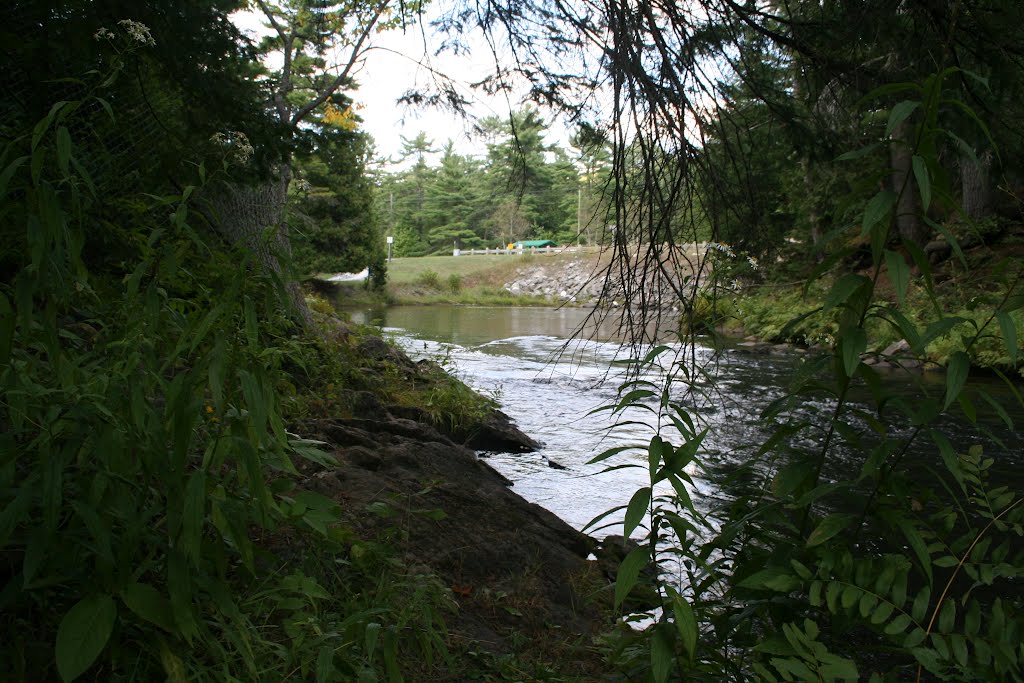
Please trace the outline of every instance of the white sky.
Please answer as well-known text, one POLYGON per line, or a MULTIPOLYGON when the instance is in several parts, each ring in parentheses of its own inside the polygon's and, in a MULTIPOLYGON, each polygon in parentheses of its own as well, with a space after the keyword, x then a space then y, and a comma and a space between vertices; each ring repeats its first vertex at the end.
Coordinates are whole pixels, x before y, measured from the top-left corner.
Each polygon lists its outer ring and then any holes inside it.
MULTIPOLYGON (((346 93, 361 107, 358 112, 363 121, 361 128, 374 138, 377 156, 397 160, 402 145, 401 136, 412 139, 422 130, 438 149, 450 138, 454 141, 458 153, 480 155, 487 151, 483 141, 472 135, 472 121, 464 121, 457 114, 433 109, 409 107, 396 102, 407 91, 430 83, 432 69, 452 79, 463 96, 471 102, 469 109, 472 116, 479 118, 495 115, 507 117, 511 108, 519 105, 505 96, 488 96, 469 87, 470 83, 481 80, 493 67, 494 57, 481 37, 471 42, 472 55, 433 55, 441 39, 432 35, 429 22, 432 17, 429 9, 424 21, 403 31, 394 30, 374 35, 361 66, 354 75, 359 89, 346 93)), ((266 33, 259 14, 244 12, 232 16, 238 27, 255 35, 266 33)), ((548 117, 551 124, 548 141, 565 145, 569 136, 565 128, 548 117)))

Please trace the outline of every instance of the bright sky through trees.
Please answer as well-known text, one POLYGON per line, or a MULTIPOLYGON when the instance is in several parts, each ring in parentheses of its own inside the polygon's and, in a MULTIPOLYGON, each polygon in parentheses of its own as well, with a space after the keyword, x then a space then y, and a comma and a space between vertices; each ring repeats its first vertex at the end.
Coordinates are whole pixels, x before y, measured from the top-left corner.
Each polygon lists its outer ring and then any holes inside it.
MULTIPOLYGON (((411 28, 390 30, 374 35, 360 67, 354 73, 358 89, 347 94, 356 102, 363 129, 374 138, 376 156, 397 161, 402 147, 401 137, 412 138, 422 131, 439 146, 448 139, 453 140, 458 153, 482 156, 487 153, 483 138, 474 131, 474 119, 492 116, 507 118, 510 111, 518 108, 520 103, 515 96, 496 95, 490 96, 470 86, 493 71, 495 58, 503 60, 503 53, 494 54, 479 35, 469 43, 473 54, 435 54, 442 41, 430 25, 436 14, 436 6, 430 5, 422 21, 411 28), (449 80, 467 101, 470 118, 463 120, 458 114, 429 107, 403 104, 398 101, 409 91, 429 87, 434 77, 449 80)), ((255 38, 269 33, 259 12, 240 12, 232 16, 236 24, 255 38)), ((550 121, 549 136, 551 142, 565 143, 570 133, 556 121, 550 121)))

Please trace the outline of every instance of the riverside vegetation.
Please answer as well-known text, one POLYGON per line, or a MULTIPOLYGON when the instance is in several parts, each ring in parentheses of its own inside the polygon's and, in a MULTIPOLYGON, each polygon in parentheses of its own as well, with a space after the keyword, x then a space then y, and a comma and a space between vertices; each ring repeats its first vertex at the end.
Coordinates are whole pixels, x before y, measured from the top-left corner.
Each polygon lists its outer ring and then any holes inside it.
MULTIPOLYGON (((7 121, 0 165, 4 246, 0 295, 0 601, 0 675, 6 680, 252 680, 518 680, 559 675, 590 677, 598 660, 574 635, 591 632, 600 616, 576 598, 602 588, 584 559, 592 546, 586 537, 518 497, 466 447, 524 449, 532 444, 495 411, 495 406, 431 363, 416 364, 369 332, 344 324, 323 301, 307 300, 308 317, 300 315, 284 278, 248 245, 224 243, 208 200, 238 171, 240 138, 217 142, 204 159, 173 159, 179 189, 107 146, 118 139, 134 82, 123 71, 152 41, 147 25, 126 20, 96 37, 117 46, 105 71, 65 82, 64 99, 48 105, 43 118, 7 121), (124 165, 152 187, 112 178, 102 161, 124 165)), ((271 231, 260 239, 264 250, 280 246, 271 231)))
MULTIPOLYGON (((999 122, 1007 146, 1021 70, 1014 51, 1024 23, 990 18, 1020 10, 1013 2, 906 3, 894 21, 886 3, 700 3, 700 17, 681 5, 604 8, 606 14, 553 14, 548 4, 526 1, 477 19, 485 31, 497 20, 522 48, 535 98, 583 115, 567 91, 589 81, 566 76, 564 50, 602 35, 616 108, 606 127, 584 126, 589 142, 611 146, 608 203, 594 209, 619 270, 664 270, 674 265, 659 245, 715 238, 753 254, 773 250, 791 224, 807 230, 823 260, 804 275, 812 299, 805 316, 779 327, 778 337, 812 336, 816 317, 829 353, 812 360, 761 417, 776 428, 725 480, 734 494, 708 515, 691 500, 691 473, 704 467, 701 392, 713 393, 713 371, 660 346, 641 351, 612 415, 631 406, 652 413, 656 435, 633 450, 650 478, 623 510, 626 532, 646 533, 643 544, 626 549, 611 590, 585 559, 592 541, 517 497, 465 447, 485 432, 530 447, 466 387, 325 315, 324 304, 296 296, 285 210, 302 208, 305 190, 289 183, 306 150, 320 149, 351 172, 338 147, 354 140, 323 127, 354 119, 340 86, 304 48, 339 39, 355 52, 388 5, 294 3, 267 13, 290 22, 263 51, 298 40, 299 72, 265 74, 225 19, 238 4, 224 0, 167 13, 161 3, 138 3, 139 20, 119 17, 114 3, 11 3, 4 31, 45 29, 34 44, 12 42, 11 97, 0 161, 4 250, 0 256, 0 564, 4 675, 14 680, 595 680, 607 674, 630 680, 1020 680, 1024 508, 980 443, 955 447, 932 422, 953 410, 973 424, 985 404, 1017 435, 1010 412, 969 385, 971 363, 988 362, 1016 396, 1021 296, 1019 262, 983 263, 985 287, 958 311, 937 287, 923 240, 942 231, 958 262, 956 223, 977 232, 998 144, 984 118, 999 122), (947 356, 942 390, 921 386, 911 400, 890 393, 862 358, 891 328, 913 352, 947 356), (682 100, 708 55, 736 56, 734 77, 706 92, 713 111, 682 100), (321 110, 308 127, 278 125, 295 102, 266 100, 265 79, 321 110), (861 471, 827 480, 824 465, 840 448, 860 455, 861 471), (584 596, 604 599, 641 628, 607 628, 584 596), (226 231, 216 207, 237 205, 260 218, 226 231), (795 139, 827 142, 786 150, 768 122, 780 115, 795 139), (828 190, 782 211, 778 197, 819 183, 828 190), (927 29, 912 55, 889 25, 927 29), (321 30, 326 22, 352 10, 356 35, 321 30), (920 463, 907 455, 917 439, 932 443, 933 459, 920 463), (823 161, 836 146, 850 143, 842 172, 823 161), (557 70, 549 70, 537 48, 556 39, 557 70), (694 146, 685 116, 700 122, 710 138, 694 146), (949 150, 965 157, 954 192, 949 150), (834 268, 835 276, 819 295, 813 277, 834 268), (989 54, 988 78, 965 67, 989 54), (851 123, 836 112, 857 108, 865 116, 851 123)), ((343 190, 322 167, 303 171, 325 182, 308 217, 331 233, 343 190)), ((714 287, 707 302, 680 296, 689 343, 723 300, 714 287)), ((462 278, 424 277, 424 287, 462 289, 462 278)))
MULTIPOLYGON (((701 452, 709 428, 702 428, 699 405, 713 403, 714 369, 663 345, 634 360, 634 378, 622 385, 620 402, 607 408, 616 416, 628 407, 649 411, 655 433, 648 444, 615 448, 594 458, 595 463, 631 450, 646 462, 650 482, 614 513, 624 513, 626 535, 642 527, 646 541, 625 558, 618 572, 615 600, 619 605, 638 582, 651 585, 660 595, 660 611, 627 617, 656 622, 639 632, 625 630, 616 644, 619 664, 648 679, 743 680, 753 673, 761 680, 1021 680, 1023 658, 1020 577, 1024 567, 1024 497, 1001 482, 998 472, 1017 465, 986 458, 983 444, 955 447, 933 423, 942 414, 956 412, 986 434, 978 409, 986 404, 1015 436, 1018 429, 1005 408, 983 391, 968 390, 971 362, 983 364, 1004 379, 1020 407, 1024 407, 1014 376, 1020 359, 1017 333, 1024 301, 1019 262, 1005 261, 987 269, 987 282, 963 313, 949 313, 948 298, 938 296, 927 255, 911 242, 904 245, 918 268, 915 278, 902 255, 887 248, 890 227, 903 193, 915 191, 906 183, 895 192, 882 190, 865 204, 859 237, 871 254, 863 273, 842 274, 808 304, 796 297, 767 305, 739 300, 720 306, 712 294, 707 305, 691 307, 686 330, 712 332, 722 313, 740 317, 761 310, 761 325, 774 318, 785 322, 771 336, 805 341, 811 329, 832 353, 805 362, 782 397, 771 402, 759 418, 774 429, 722 483, 733 492, 721 505, 702 511, 691 498, 694 472, 715 476, 701 452), (885 344, 893 336, 907 340, 910 353, 943 360, 947 370, 941 391, 918 382, 911 401, 887 389, 877 370, 864 362, 865 350, 885 344), (825 479, 824 468, 843 450, 861 455, 860 470, 825 479), (929 441, 935 458, 924 463, 908 456, 912 442, 929 441), (866 407, 851 399, 855 386, 868 390, 866 407), (699 309, 707 326, 694 323, 699 309)), ((929 171, 918 176, 921 207, 929 207, 929 179, 940 164, 930 143, 943 133, 938 116, 945 80, 957 72, 949 68, 918 83, 901 83, 888 89, 907 93, 926 112, 913 130, 914 152, 929 171)), ((947 235, 964 269, 950 279, 969 282, 968 262, 951 234, 947 235)), ((860 249, 853 243, 818 268, 821 272, 860 249)), ((890 123, 901 116, 899 106, 889 112, 890 123)))

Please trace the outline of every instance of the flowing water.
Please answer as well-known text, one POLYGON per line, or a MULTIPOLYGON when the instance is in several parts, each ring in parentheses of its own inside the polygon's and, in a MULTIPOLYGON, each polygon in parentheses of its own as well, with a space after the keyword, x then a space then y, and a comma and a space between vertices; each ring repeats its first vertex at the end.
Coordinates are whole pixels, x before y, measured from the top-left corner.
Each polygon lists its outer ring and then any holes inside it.
MULTIPOLYGON (((614 403, 623 378, 617 361, 629 356, 613 330, 587 324, 586 309, 501 308, 456 306, 423 307, 396 307, 353 312, 353 321, 380 326, 413 357, 435 359, 476 390, 494 397, 524 432, 544 444, 539 452, 522 454, 481 454, 497 469, 514 482, 515 490, 527 500, 544 506, 578 529, 608 509, 627 504, 634 491, 647 484, 646 445, 653 433, 652 412, 634 408, 616 419, 630 423, 614 427, 609 411, 591 412, 614 403), (607 449, 636 444, 643 450, 618 454, 594 466, 587 462, 607 449), (607 466, 636 465, 603 473, 607 466), (589 341, 575 336, 585 326, 589 341)), ((689 385, 696 394, 682 398, 683 384, 676 394, 709 429, 702 456, 707 470, 689 469, 695 485, 691 495, 698 507, 707 508, 718 498, 730 495, 719 482, 746 457, 745 447, 764 441, 767 431, 757 415, 771 401, 784 395, 790 377, 810 362, 804 355, 760 356, 717 353, 699 346, 688 357, 715 374, 714 382, 704 378, 689 385)), ((995 456, 1000 469, 1020 485, 1024 460, 1019 432, 1011 432, 994 414, 978 416, 1000 436, 1002 445, 989 443, 967 422, 948 418, 940 427, 960 450, 985 441, 985 454, 995 456)), ((1015 427, 1024 422, 1024 414, 1009 390, 995 380, 981 379, 982 386, 1013 418, 1015 427)), ((836 448, 824 477, 855 473, 860 466, 859 455, 836 448)), ((798 409, 809 417, 833 407, 824 400, 810 400, 798 409)), ((892 374, 890 388, 912 395, 907 375, 892 374)), ((933 449, 921 439, 921 460, 937 459, 933 449)), ((924 376, 941 395, 942 374, 924 376)), ((621 533, 621 526, 611 525, 594 534, 621 533)), ((669 432, 666 437, 678 444, 678 435, 669 432)))

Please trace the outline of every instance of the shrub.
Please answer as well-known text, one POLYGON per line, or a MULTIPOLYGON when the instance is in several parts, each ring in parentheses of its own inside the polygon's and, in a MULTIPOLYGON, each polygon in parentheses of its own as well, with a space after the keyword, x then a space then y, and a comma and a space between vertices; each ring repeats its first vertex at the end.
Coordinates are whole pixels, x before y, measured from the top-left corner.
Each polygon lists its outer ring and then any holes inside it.
POLYGON ((441 284, 440 277, 436 271, 430 270, 425 270, 416 277, 416 283, 422 286, 432 289, 437 290, 441 289, 441 284))

